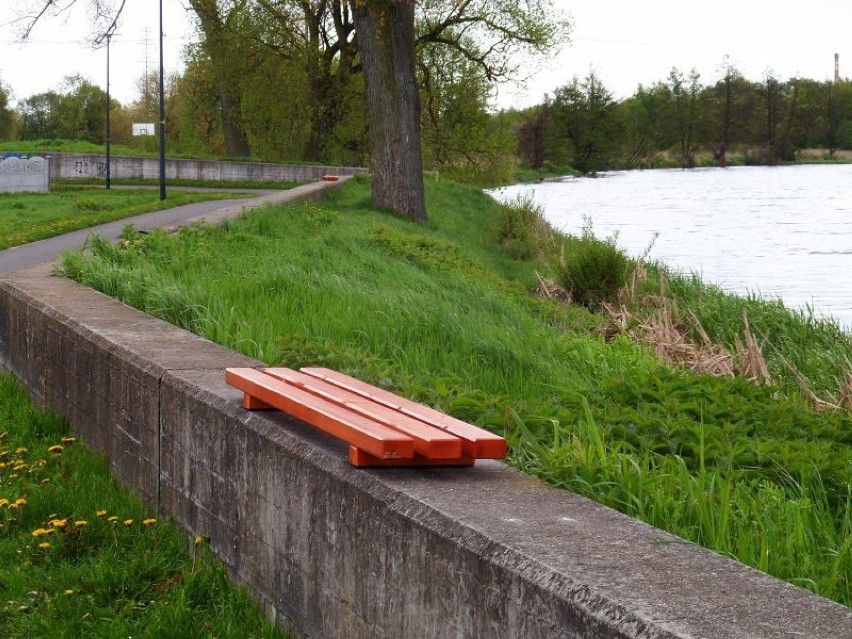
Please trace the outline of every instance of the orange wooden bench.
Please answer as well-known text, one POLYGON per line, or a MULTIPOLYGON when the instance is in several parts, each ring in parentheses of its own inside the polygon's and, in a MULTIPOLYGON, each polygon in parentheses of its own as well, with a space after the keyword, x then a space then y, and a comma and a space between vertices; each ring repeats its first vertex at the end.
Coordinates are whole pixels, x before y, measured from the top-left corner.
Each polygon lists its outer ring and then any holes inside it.
POLYGON ((286 368, 228 368, 225 382, 243 392, 243 407, 249 410, 278 409, 348 443, 350 462, 355 466, 405 466, 438 465, 470 466, 479 458, 503 459, 507 452, 507 444, 504 438, 338 372, 323 368, 304 368, 299 371, 286 368))

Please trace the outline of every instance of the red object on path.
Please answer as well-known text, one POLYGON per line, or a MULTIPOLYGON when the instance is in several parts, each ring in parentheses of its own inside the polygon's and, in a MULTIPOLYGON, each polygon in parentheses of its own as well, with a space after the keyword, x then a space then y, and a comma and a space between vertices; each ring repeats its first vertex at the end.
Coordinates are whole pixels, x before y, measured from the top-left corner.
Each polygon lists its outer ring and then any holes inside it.
POLYGON ((324 175, 321 180, 328 181, 337 181, 339 180, 339 176, 333 175, 324 175))
POLYGON ((285 368, 269 368, 260 370, 248 368, 231 368, 226 370, 226 383, 244 392, 243 407, 249 410, 278 409, 350 444, 349 459, 354 466, 470 466, 479 458, 503 459, 507 452, 506 440, 485 430, 332 370, 321 368, 304 368, 301 372, 285 368))

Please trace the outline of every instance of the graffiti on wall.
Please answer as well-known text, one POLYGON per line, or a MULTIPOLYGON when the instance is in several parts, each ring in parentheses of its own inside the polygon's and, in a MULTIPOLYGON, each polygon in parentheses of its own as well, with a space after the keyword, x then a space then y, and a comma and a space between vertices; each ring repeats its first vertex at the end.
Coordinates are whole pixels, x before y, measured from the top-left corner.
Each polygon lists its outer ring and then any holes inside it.
POLYGON ((77 160, 75 163, 74 173, 79 177, 89 177, 106 178, 106 163, 102 161, 77 160))

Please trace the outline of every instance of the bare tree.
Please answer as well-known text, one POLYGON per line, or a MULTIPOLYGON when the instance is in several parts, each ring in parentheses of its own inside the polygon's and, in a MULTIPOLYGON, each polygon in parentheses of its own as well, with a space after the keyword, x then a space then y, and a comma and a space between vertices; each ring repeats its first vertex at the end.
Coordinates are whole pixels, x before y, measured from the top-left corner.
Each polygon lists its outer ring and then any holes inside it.
MULTIPOLYGON (((19 3, 16 9, 17 15, 15 22, 18 27, 18 37, 24 41, 28 40, 39 22, 46 18, 55 18, 69 14, 76 4, 77 0, 31 0, 19 3)), ((93 25, 93 29, 89 35, 94 45, 99 46, 99 38, 110 29, 114 29, 123 11, 126 0, 85 0, 93 25)))

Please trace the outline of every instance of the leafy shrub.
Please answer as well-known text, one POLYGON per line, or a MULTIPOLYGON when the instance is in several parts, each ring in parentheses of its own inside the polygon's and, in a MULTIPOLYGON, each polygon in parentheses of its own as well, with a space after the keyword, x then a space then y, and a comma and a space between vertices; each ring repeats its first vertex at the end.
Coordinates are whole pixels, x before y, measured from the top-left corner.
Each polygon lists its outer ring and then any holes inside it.
POLYGON ((599 309, 604 302, 613 301, 625 283, 629 270, 629 260, 625 254, 616 247, 614 237, 603 241, 597 239, 592 235, 590 230, 586 230, 581 237, 566 247, 563 257, 557 269, 557 279, 559 284, 571 293, 573 299, 592 310, 599 309))
POLYGON ((528 260, 537 257, 548 241, 552 240, 552 231, 545 220, 542 207, 533 201, 531 195, 518 196, 514 199, 500 205, 496 229, 496 240, 506 254, 515 259, 528 260))

